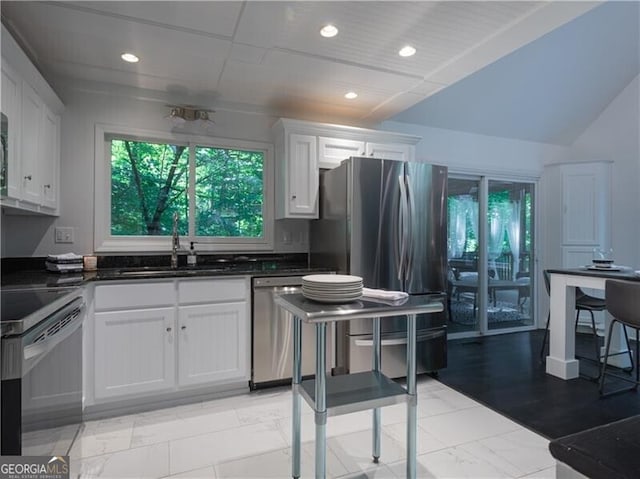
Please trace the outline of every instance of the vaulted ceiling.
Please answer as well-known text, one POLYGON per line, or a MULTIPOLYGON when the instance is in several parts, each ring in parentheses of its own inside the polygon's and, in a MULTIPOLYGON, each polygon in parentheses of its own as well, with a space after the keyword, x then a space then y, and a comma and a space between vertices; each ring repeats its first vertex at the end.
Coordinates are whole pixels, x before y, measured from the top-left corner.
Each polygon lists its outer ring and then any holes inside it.
POLYGON ((635 1, 605 2, 572 21, 513 52, 395 116, 393 120, 441 128, 465 131, 488 135, 564 145, 571 145, 609 104, 640 72, 640 3, 635 1))
MULTIPOLYGON (((486 118, 499 100, 482 99, 465 110, 455 103, 458 119, 446 115, 451 99, 444 95, 471 74, 482 69, 482 81, 509 94, 533 72, 523 59, 514 67, 523 73, 516 83, 491 72, 494 62, 591 10, 598 2, 478 2, 438 1, 406 2, 265 2, 261 1, 201 2, 180 1, 60 2, 1 2, 2 20, 58 92, 70 87, 99 92, 106 91, 164 102, 195 105, 206 108, 269 113, 273 115, 371 126, 415 106, 396 118, 403 121, 466 127, 459 119, 477 106, 486 118), (322 38, 318 32, 325 22, 340 28, 335 38, 322 38), (142 60, 134 65, 121 62, 120 53, 133 50, 142 60), (408 58, 399 57, 398 50, 407 43, 417 48, 417 54, 408 58), (343 98, 347 90, 359 93, 355 101, 343 98), (419 102, 439 91, 432 104, 419 102)), ((538 90, 530 91, 535 94, 513 113, 519 114, 540 98, 538 90)), ((469 91, 490 96, 491 88, 473 85, 469 91)), ((549 76, 562 67, 559 60, 546 68, 549 76)))

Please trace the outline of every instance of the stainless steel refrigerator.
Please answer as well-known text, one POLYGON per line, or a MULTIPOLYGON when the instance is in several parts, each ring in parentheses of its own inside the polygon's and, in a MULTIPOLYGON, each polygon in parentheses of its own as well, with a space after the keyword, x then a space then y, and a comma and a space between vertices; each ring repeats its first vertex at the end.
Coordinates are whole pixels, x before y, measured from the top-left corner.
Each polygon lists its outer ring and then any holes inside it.
MULTIPOLYGON (((320 219, 310 222, 310 261, 313 266, 333 268, 341 273, 361 276, 365 287, 404 291, 412 295, 441 295, 445 301, 447 256, 447 216, 446 203, 447 167, 414 162, 406 162, 365 157, 351 157, 335 169, 322 171, 320 178, 320 219)), ((367 370, 371 368, 372 337, 371 320, 366 319, 336 324, 336 374, 367 370)), ((446 366, 446 311, 439 314, 420 315, 417 320, 418 333, 417 340, 418 372, 434 372, 446 366)), ((382 321, 382 371, 390 377, 406 376, 406 317, 397 317, 382 321)))

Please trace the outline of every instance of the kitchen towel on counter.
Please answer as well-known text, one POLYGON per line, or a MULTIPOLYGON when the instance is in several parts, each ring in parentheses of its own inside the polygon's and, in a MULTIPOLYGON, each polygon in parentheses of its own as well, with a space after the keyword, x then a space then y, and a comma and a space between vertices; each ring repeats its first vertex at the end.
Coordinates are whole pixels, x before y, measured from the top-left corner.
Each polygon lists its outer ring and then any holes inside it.
POLYGON ((371 298, 384 300, 389 301, 396 301, 408 298, 408 293, 400 291, 389 291, 378 289, 365 288, 362 289, 363 297, 367 298, 371 298))
POLYGON ((70 252, 70 253, 51 255, 51 254, 47 256, 46 261, 53 263, 60 264, 66 263, 75 264, 82 263, 83 259, 83 256, 70 252))
POLYGON ((65 253, 67 254, 48 255, 45 262, 45 266, 48 271, 61 273, 80 272, 83 268, 83 256, 72 253, 65 253))

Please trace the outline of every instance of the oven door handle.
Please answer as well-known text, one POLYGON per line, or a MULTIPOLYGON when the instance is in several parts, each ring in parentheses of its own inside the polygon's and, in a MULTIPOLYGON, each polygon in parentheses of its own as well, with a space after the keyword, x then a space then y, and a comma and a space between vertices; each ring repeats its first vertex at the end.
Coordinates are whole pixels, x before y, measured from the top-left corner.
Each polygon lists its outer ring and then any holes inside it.
POLYGON ((65 315, 60 320, 71 316, 71 320, 57 331, 44 339, 25 346, 23 349, 23 375, 36 365, 46 354, 70 336, 82 325, 85 309, 85 304, 83 303, 65 315))

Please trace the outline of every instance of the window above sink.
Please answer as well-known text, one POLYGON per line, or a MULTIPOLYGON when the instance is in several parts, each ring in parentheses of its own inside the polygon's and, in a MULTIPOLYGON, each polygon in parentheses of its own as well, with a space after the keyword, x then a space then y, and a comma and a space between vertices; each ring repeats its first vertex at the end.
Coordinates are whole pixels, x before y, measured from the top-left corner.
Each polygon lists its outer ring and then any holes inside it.
POLYGON ((171 248, 172 218, 174 213, 178 213, 178 227, 183 253, 191 240, 197 242, 199 251, 262 250, 273 248, 272 166, 273 158, 271 145, 265 143, 142 130, 123 129, 115 126, 96 125, 95 252, 140 251, 166 251, 171 248))

